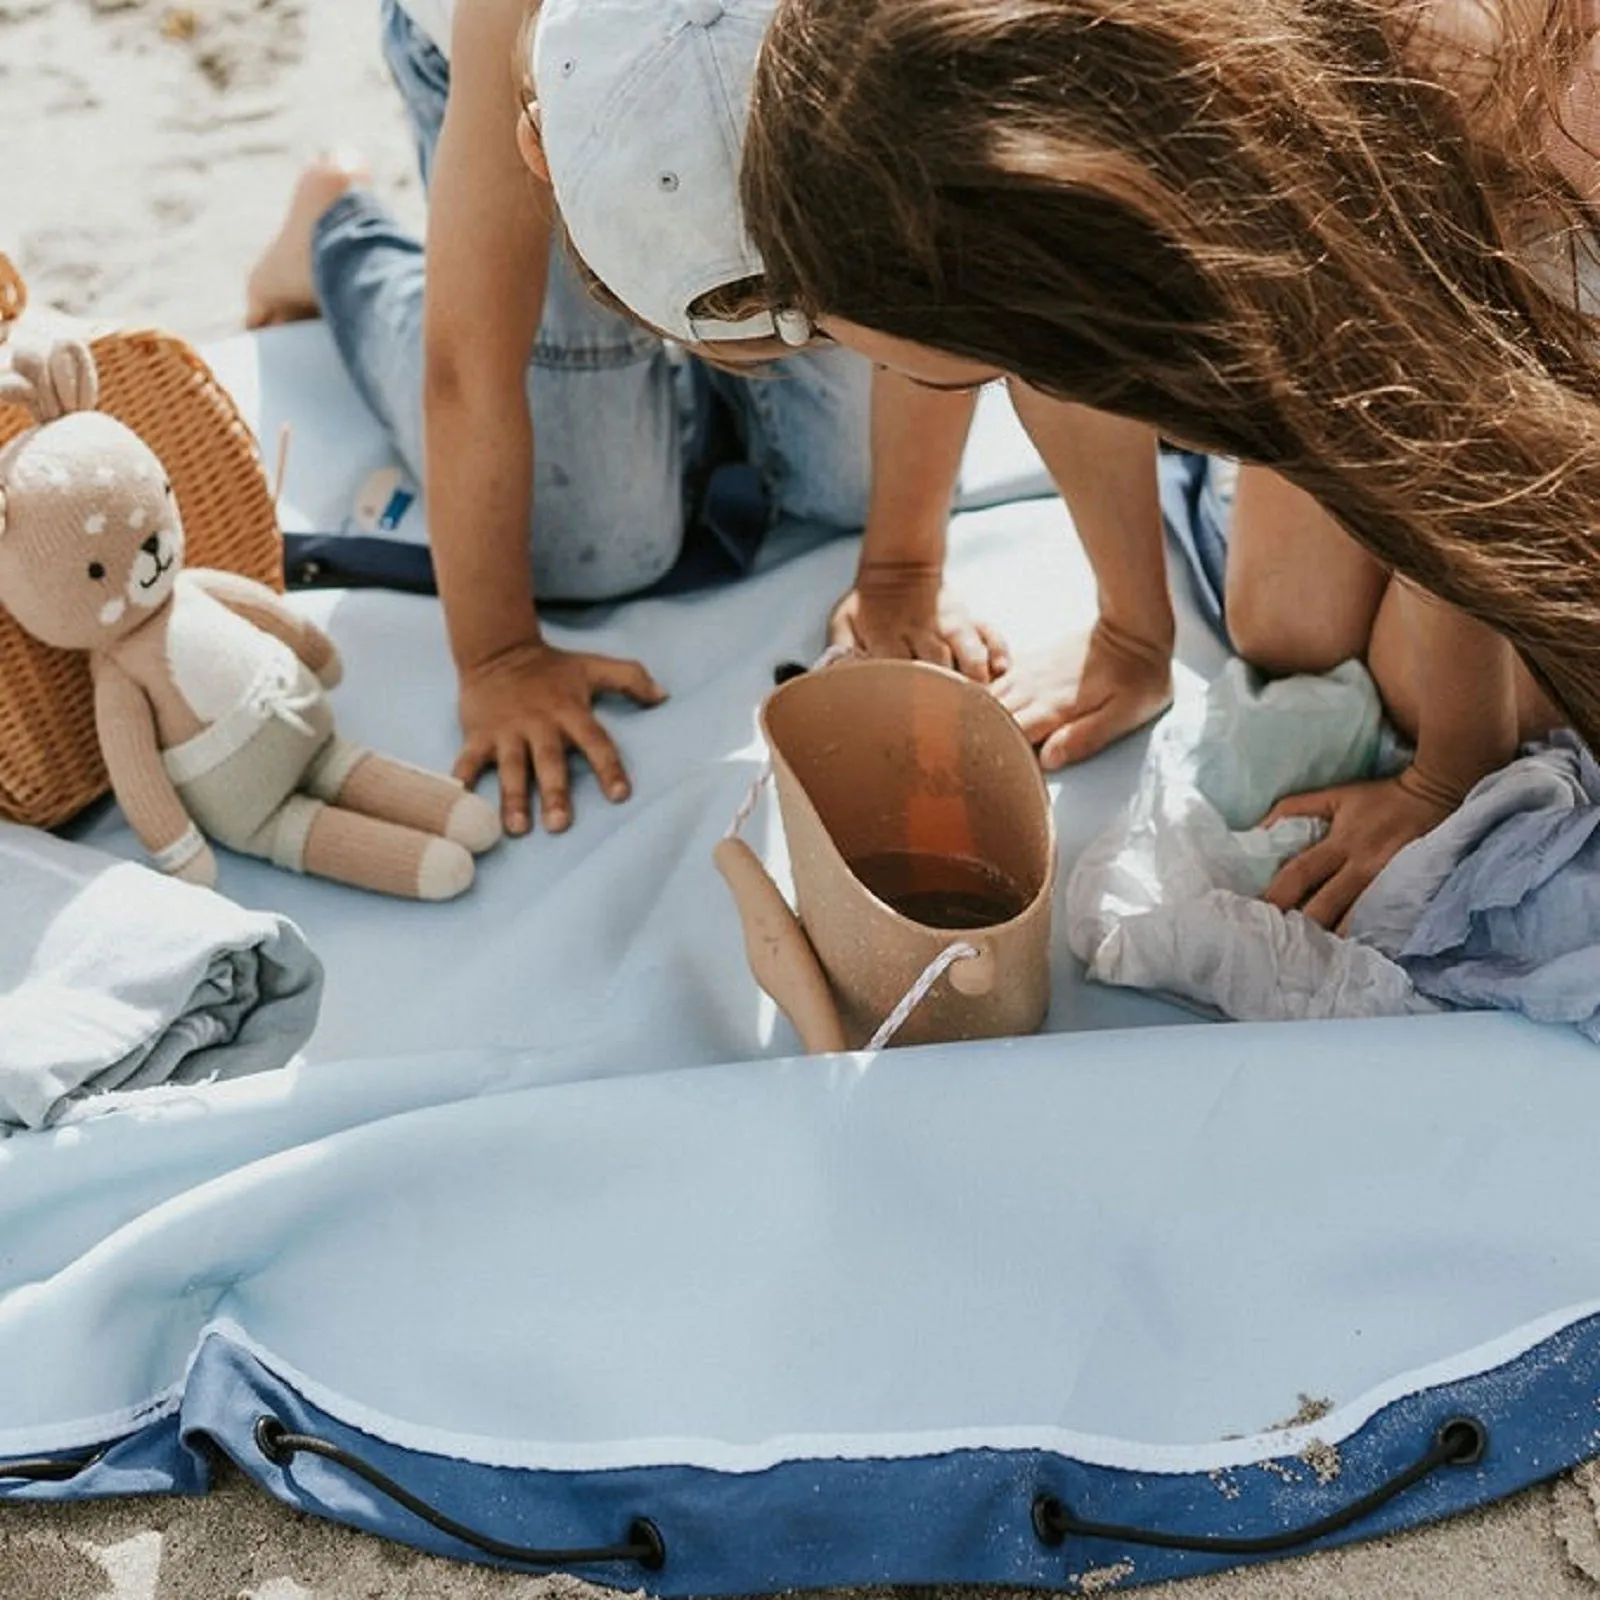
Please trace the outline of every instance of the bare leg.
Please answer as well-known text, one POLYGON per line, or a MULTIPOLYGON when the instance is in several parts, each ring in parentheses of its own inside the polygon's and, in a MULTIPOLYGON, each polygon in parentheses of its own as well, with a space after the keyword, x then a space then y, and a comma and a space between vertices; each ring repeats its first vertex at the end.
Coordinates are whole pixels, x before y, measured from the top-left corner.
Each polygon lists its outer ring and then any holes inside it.
MULTIPOLYGON (((1403 584, 1390 582, 1382 599, 1366 654, 1369 669, 1391 721, 1404 736, 1414 742, 1417 738, 1422 684, 1412 644, 1417 631, 1413 617, 1419 598, 1403 584)), ((1518 658, 1513 667, 1517 714, 1517 738, 1519 743, 1545 736, 1565 723, 1563 718, 1518 658)))
POLYGON ((449 839, 476 855, 490 848, 502 837, 498 812, 487 801, 469 792, 454 778, 420 769, 337 739, 309 776, 306 786, 309 792, 345 810, 449 839))
POLYGON ((258 260, 248 280, 246 326, 252 328, 318 317, 319 307, 312 272, 312 236, 316 222, 333 202, 350 189, 370 184, 371 172, 364 160, 351 152, 321 155, 302 171, 279 231, 258 260))
POLYGON ((461 846, 435 835, 327 805, 320 807, 306 839, 303 862, 305 872, 384 894, 433 901, 455 898, 471 885, 474 875, 473 857, 461 846))
POLYGON ((1389 576, 1310 496, 1268 470, 1247 466, 1240 471, 1228 544, 1226 587, 1227 626, 1236 651, 1259 669, 1277 675, 1327 672, 1347 659, 1363 659, 1389 576))

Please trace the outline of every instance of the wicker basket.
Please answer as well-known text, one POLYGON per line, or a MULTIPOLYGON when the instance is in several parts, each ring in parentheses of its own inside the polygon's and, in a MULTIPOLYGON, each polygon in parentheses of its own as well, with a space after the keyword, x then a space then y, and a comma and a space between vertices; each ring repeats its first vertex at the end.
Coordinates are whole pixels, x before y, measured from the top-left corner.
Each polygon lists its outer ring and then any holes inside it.
MULTIPOLYGON (((91 340, 98 370, 101 409, 123 421, 148 443, 167 468, 184 519, 188 563, 246 574, 282 590, 282 544, 273 502, 254 439, 230 398, 192 348, 177 338, 154 331, 118 331, 91 340)), ((109 781, 100 757, 86 655, 41 646, 0 610, 0 817, 44 827, 61 824, 107 792, 109 781)), ((0 253, 0 323, 19 315, 27 298, 13 263, 0 253)), ((0 406, 0 446, 28 427, 34 419, 19 407, 0 406)))

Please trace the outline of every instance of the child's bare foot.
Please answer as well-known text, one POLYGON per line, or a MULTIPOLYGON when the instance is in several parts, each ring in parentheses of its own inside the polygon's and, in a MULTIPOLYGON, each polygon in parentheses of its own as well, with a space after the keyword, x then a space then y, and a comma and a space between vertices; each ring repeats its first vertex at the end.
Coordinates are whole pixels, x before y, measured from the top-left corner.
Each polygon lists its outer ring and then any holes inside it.
POLYGON ((347 152, 320 155, 302 171, 280 230, 259 259, 248 280, 246 326, 252 328, 317 317, 319 313, 312 272, 312 236, 316 224, 325 211, 347 191, 371 182, 371 170, 361 157, 347 152))

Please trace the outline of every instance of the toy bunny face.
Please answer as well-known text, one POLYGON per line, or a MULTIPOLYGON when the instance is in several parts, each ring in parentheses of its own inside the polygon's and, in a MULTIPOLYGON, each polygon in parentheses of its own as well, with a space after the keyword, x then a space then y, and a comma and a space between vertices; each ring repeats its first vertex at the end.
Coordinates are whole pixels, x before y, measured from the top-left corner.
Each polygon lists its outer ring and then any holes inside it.
POLYGON ((176 502, 160 462, 137 435, 116 420, 99 412, 78 412, 28 431, 0 453, 0 602, 30 634, 51 645, 72 649, 104 649, 148 619, 169 597, 184 555, 184 536, 176 502))

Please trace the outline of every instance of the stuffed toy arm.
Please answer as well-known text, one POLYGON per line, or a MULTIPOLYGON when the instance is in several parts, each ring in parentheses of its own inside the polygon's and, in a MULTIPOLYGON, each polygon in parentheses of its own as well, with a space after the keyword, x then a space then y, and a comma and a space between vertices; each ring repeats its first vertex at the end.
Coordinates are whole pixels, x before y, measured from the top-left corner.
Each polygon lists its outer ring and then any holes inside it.
POLYGON ((279 596, 263 584, 241 575, 210 569, 194 569, 190 579, 223 604, 289 646, 301 662, 315 674, 325 689, 335 688, 342 678, 342 663, 332 639, 317 626, 294 613, 279 596))
POLYGON ((131 826, 161 871, 208 888, 216 882, 217 866, 213 851, 194 824, 167 775, 161 757, 154 714, 143 692, 115 666, 102 660, 95 675, 95 710, 100 743, 114 792, 131 826))

